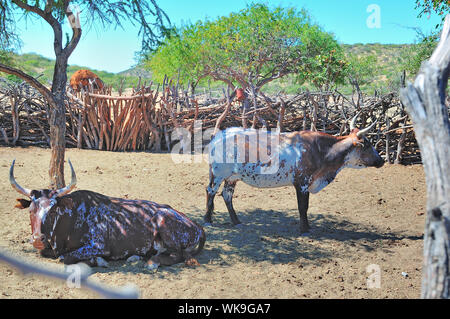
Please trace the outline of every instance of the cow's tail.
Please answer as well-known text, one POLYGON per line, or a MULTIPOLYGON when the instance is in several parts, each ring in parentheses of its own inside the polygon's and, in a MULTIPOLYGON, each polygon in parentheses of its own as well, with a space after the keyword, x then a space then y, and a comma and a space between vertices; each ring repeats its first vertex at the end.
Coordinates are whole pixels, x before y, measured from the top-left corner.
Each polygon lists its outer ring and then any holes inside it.
POLYGON ((199 228, 201 232, 197 245, 193 246, 192 245, 192 250, 190 249, 184 250, 183 254, 183 258, 187 266, 198 266, 200 265, 197 260, 192 256, 194 256, 200 253, 200 252, 203 248, 206 241, 206 235, 204 230, 201 226, 199 228), (194 247, 197 246, 197 248, 194 247))
POLYGON ((200 228, 202 233, 201 234, 199 240, 199 242, 197 248, 193 253, 193 255, 198 255, 196 254, 200 253, 204 246, 206 241, 206 234, 203 228, 200 228))

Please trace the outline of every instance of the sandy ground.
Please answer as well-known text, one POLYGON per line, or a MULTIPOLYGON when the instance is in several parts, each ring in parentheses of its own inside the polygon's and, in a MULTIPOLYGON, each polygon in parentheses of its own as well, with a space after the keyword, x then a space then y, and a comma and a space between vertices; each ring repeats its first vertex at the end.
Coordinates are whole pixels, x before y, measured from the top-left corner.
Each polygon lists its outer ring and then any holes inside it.
MULTIPOLYGON (((294 188, 258 189, 239 183, 236 189, 234 205, 244 226, 238 228, 231 225, 225 204, 220 196, 216 196, 215 205, 214 226, 206 228, 207 240, 204 250, 198 257, 201 266, 192 269, 181 264, 161 268, 155 273, 144 270, 144 261, 129 263, 123 261, 111 262, 109 268, 93 268, 92 280, 114 287, 132 283, 138 287, 142 298, 419 298, 420 294, 426 185, 422 166, 385 165, 382 169, 342 170, 332 184, 310 198, 309 218, 312 229, 310 236, 299 236, 299 221, 294 188)), ((65 156, 73 162, 78 178, 77 189, 88 189, 112 196, 146 199, 169 204, 201 224, 205 208, 205 188, 208 178, 207 163, 174 164, 169 154, 131 153, 117 153, 100 151, 68 149, 65 156)), ((16 198, 21 196, 10 187, 8 179, 9 165, 16 158, 15 176, 18 182, 26 187, 40 189, 48 185, 49 150, 38 148, 12 148, 0 147, 0 248, 34 263, 39 263, 62 270, 64 266, 59 261, 41 258, 30 243, 31 229, 27 210, 13 209, 16 198)), ((33 275, 23 276, 8 265, 0 264, 0 298, 98 298, 96 294, 86 289, 70 288, 62 281, 51 281, 44 277, 33 275)), ((66 179, 70 176, 67 164, 66 179)))

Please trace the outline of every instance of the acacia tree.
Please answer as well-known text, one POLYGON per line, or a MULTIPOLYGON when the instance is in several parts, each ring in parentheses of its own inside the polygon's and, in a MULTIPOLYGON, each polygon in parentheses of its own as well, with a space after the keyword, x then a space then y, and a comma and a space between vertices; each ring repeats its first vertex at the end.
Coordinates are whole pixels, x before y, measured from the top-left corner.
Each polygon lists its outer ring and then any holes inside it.
POLYGON ((321 30, 319 26, 312 23, 311 19, 305 10, 277 7, 272 9, 265 4, 250 4, 240 12, 221 17, 213 21, 198 22, 182 28, 170 35, 158 49, 150 54, 147 65, 153 72, 155 79, 161 81, 165 75, 179 79, 184 84, 190 80, 196 84, 207 77, 227 83, 233 90, 236 84, 245 89, 251 86, 258 92, 265 84, 290 74, 298 74, 297 78, 299 82, 310 80, 319 87, 328 84, 332 81, 343 81, 344 52, 332 35, 321 30))
POLYGON ((422 30, 415 28, 418 40, 417 43, 406 49, 402 55, 403 60, 402 67, 414 77, 418 74, 422 61, 429 59, 436 47, 445 17, 445 16, 450 10, 450 2, 447 0, 416 0, 416 4, 415 8, 419 11, 417 18, 421 18, 425 15, 429 15, 433 13, 438 14, 441 18, 441 23, 435 24, 435 30, 425 34, 422 30))
POLYGON ((450 11, 450 2, 447 0, 416 0, 416 5, 415 9, 419 10, 418 18, 422 17, 425 14, 430 14, 434 12, 441 16, 441 23, 436 25, 436 29, 437 29, 443 26, 442 25, 445 19, 446 14, 450 11))
POLYGON ((82 32, 80 21, 80 11, 89 23, 99 23, 103 28, 111 25, 122 27, 122 23, 127 20, 134 24, 140 25, 139 33, 142 37, 142 46, 144 50, 157 46, 165 33, 166 29, 165 25, 170 23, 169 18, 159 7, 154 0, 114 1, 100 0, 96 1, 68 0, 45 1, 33 0, 0 0, 0 50, 4 52, 10 51, 14 44, 20 37, 15 31, 16 17, 19 12, 25 19, 36 17, 43 20, 51 26, 54 36, 54 52, 56 57, 52 84, 50 90, 34 78, 8 63, 8 60, 4 58, 0 60, 0 71, 14 75, 26 81, 40 92, 45 98, 49 105, 49 112, 48 117, 50 128, 50 141, 52 153, 49 171, 51 187, 61 188, 65 185, 64 178, 65 130, 66 123, 64 102, 66 91, 68 60, 80 40, 82 32), (63 26, 68 21, 73 35, 66 34, 67 41, 63 45, 63 26))

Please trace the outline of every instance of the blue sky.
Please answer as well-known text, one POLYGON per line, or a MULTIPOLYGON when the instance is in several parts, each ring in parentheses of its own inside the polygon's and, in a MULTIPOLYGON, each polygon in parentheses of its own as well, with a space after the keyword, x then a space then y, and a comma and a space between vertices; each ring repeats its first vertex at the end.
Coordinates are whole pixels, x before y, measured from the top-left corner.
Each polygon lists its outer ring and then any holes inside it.
MULTIPOLYGON (((416 33, 412 28, 419 28, 426 33, 434 29, 435 25, 440 22, 440 17, 433 15, 429 17, 417 18, 418 11, 414 9, 415 5, 415 0, 294 0, 288 1, 272 0, 263 2, 273 6, 306 8, 313 18, 325 31, 332 32, 340 43, 350 44, 359 43, 393 43, 397 44, 412 43, 416 40, 416 33)), ((140 40, 138 36, 138 28, 126 24, 124 29, 109 27, 106 31, 99 27, 93 28, 83 33, 82 39, 69 60, 69 64, 81 65, 100 70, 112 72, 120 72, 131 67, 135 64, 134 55, 140 48, 140 40)), ((158 0, 158 4, 167 13, 173 24, 179 26, 183 23, 194 22, 201 20, 207 17, 211 19, 244 9, 249 1, 237 0, 218 1, 204 0, 158 0)), ((50 58, 54 58, 53 47, 53 34, 50 27, 45 22, 35 19, 26 23, 22 20, 18 25, 23 43, 21 53, 34 52, 50 58)))

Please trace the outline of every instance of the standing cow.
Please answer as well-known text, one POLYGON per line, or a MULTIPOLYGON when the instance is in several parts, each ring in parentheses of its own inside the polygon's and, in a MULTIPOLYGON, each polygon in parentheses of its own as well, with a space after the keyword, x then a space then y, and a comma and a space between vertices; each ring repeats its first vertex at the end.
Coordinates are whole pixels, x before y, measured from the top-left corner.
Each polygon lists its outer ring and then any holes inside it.
POLYGON ((212 223, 212 215, 214 208, 214 198, 220 186, 224 182, 222 195, 226 204, 232 223, 236 225, 240 223, 232 204, 233 194, 237 181, 242 181, 249 185, 261 188, 278 187, 290 185, 295 186, 300 217, 300 232, 305 234, 309 229, 307 214, 309 199, 309 193, 316 193, 333 181, 339 171, 344 167, 358 168, 383 166, 384 161, 364 135, 376 124, 374 123, 369 127, 362 130, 355 128, 355 123, 357 115, 350 122, 351 133, 347 136, 334 136, 320 132, 304 131, 288 133, 268 133, 261 138, 261 131, 232 128, 221 132, 215 136, 209 145, 209 184, 206 189, 207 197, 207 211, 203 219, 207 225, 212 223), (263 160, 260 155, 268 155, 263 160))
POLYGON ((200 252, 204 245, 206 238, 203 228, 192 221, 182 213, 175 210, 169 206, 143 200, 132 200, 110 197, 87 190, 81 190, 70 193, 76 185, 76 175, 71 163, 72 179, 70 185, 58 190, 31 190, 21 187, 16 181, 13 174, 14 166, 14 160, 10 169, 10 182, 13 188, 31 200, 19 199, 16 208, 29 208, 31 222, 33 246, 39 250, 42 256, 62 259, 66 265, 84 261, 94 266, 107 266, 105 259, 115 260, 143 256, 152 256, 147 263, 148 269, 157 269, 159 265, 170 265, 184 261, 189 265, 199 265, 192 256, 200 252))

